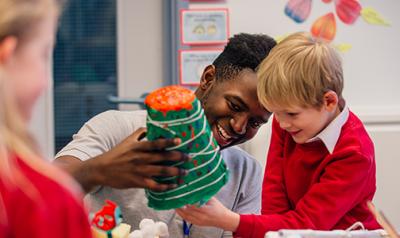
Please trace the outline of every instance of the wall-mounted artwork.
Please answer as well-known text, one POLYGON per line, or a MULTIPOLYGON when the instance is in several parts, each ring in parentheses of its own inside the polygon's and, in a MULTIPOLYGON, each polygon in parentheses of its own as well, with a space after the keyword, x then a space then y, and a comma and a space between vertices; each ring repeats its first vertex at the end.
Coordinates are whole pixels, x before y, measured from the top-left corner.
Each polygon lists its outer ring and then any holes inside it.
MULTIPOLYGON (((321 38, 329 42, 334 40, 337 32, 337 18, 343 23, 347 25, 352 25, 361 17, 367 23, 373 25, 390 26, 390 23, 372 7, 363 7, 359 1, 355 0, 321 0, 325 4, 331 4, 333 8, 330 12, 324 14, 314 20, 310 30, 311 34, 315 37, 321 38)), ((289 0, 286 5, 284 11, 287 16, 297 23, 302 23, 307 20, 311 12, 312 0, 289 0)), ((344 52, 351 48, 351 45, 347 44, 339 44, 337 46, 338 50, 344 52)))
POLYGON ((183 85, 194 86, 199 85, 200 79, 202 74, 205 67, 213 63, 213 62, 218 56, 222 51, 222 49, 193 49, 189 50, 179 50, 179 64, 180 68, 179 70, 180 80, 180 84, 183 85))
POLYGON ((227 43, 229 35, 229 28, 228 9, 185 9, 180 11, 181 43, 184 45, 206 45, 223 44, 227 43))

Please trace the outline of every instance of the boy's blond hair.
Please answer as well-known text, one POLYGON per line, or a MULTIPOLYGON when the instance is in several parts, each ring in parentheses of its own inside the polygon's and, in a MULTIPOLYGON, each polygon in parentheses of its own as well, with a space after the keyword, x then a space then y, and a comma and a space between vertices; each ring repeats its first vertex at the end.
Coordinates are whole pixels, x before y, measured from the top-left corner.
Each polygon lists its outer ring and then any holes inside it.
POLYGON ((261 103, 268 108, 268 105, 283 106, 296 106, 321 108, 323 101, 323 95, 329 91, 334 91, 340 100, 342 99, 343 81, 343 77, 341 61, 340 57, 334 48, 327 43, 313 37, 308 33, 302 32, 290 35, 273 48, 269 55, 260 65, 258 71, 258 76, 259 80, 258 87, 258 96, 261 103))

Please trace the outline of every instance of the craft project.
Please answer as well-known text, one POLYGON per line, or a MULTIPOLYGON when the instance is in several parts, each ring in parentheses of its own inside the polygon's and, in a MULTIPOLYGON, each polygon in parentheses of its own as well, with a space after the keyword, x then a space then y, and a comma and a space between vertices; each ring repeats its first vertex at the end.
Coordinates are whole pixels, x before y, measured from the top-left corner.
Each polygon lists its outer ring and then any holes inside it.
POLYGON ((283 229, 278 231, 271 231, 266 233, 265 238, 290 238, 294 237, 299 238, 350 238, 348 237, 357 238, 384 238, 388 235, 382 230, 334 230, 330 231, 316 230, 306 229, 308 230, 295 230, 283 229))
POLYGON ((168 227, 166 223, 160 221, 154 222, 154 220, 145 218, 141 221, 139 225, 139 229, 133 231, 128 237, 129 238, 168 238, 169 234, 168 227))
POLYGON ((104 205, 102 209, 92 215, 91 223, 93 236, 96 238, 127 238, 130 232, 131 226, 125 223, 122 223, 122 215, 119 207, 113 202, 109 200, 106 200, 106 205, 104 205))
POLYGON ((228 181, 228 172, 225 164, 219 152, 219 147, 213 135, 202 108, 200 102, 191 90, 178 86, 168 86, 159 89, 151 93, 146 97, 145 102, 148 114, 147 117, 147 137, 149 141, 161 138, 173 138, 177 137, 182 140, 182 144, 167 149, 169 150, 177 150, 187 154, 192 159, 188 162, 170 163, 166 165, 187 169, 188 173, 185 177, 160 177, 154 179, 161 183, 176 183, 179 187, 163 192, 158 192, 146 190, 149 206, 157 210, 175 209, 183 206, 187 204, 197 204, 201 205, 206 202, 219 191, 222 186, 228 181))

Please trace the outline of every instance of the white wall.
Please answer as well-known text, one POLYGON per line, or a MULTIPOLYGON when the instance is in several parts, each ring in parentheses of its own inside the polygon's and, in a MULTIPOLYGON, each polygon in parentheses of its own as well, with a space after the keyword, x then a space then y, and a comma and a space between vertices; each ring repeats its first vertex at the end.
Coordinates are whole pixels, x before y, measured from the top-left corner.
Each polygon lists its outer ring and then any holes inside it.
POLYGON ((383 125, 368 125, 367 128, 373 141, 374 141, 375 147, 377 170, 377 190, 375 198, 376 206, 382 210, 397 228, 400 228, 400 188, 399 184, 400 152, 399 148, 400 136, 400 124, 394 125, 383 125))
MULTIPOLYGON (((164 45, 163 41, 162 20, 162 0, 139 1, 125 0, 119 0, 117 5, 118 11, 118 68, 118 93, 120 97, 137 98, 146 92, 150 92, 161 86, 164 79, 163 72, 163 49, 164 45)), ((125 110, 135 108, 128 105, 121 105, 120 108, 125 110)))

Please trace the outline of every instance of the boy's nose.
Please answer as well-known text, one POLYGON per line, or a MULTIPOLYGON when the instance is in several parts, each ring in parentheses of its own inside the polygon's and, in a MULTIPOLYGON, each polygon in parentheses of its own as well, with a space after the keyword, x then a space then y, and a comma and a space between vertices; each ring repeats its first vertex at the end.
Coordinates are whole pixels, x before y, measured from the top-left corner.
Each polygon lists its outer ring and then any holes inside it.
POLYGON ((282 129, 286 129, 290 128, 291 124, 286 121, 282 120, 279 121, 280 126, 282 129))
POLYGON ((277 113, 275 113, 274 116, 277 121, 282 129, 287 129, 291 126, 287 119, 284 116, 277 113))

